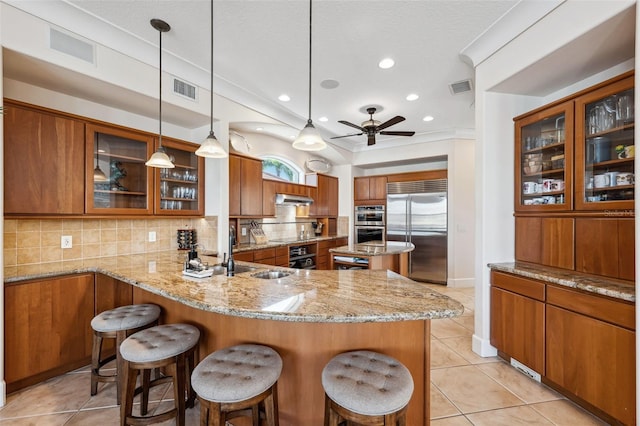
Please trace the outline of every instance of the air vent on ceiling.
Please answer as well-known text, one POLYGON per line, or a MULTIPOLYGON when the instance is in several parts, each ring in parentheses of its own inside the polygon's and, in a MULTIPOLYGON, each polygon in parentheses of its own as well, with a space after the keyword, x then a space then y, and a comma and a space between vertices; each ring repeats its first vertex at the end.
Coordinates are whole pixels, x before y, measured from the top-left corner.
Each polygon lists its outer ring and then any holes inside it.
POLYGON ((191 84, 184 81, 178 79, 174 77, 174 81, 173 88, 174 93, 192 100, 197 100, 197 87, 191 84))
POLYGON ((465 80, 464 80, 452 83, 449 85, 451 93, 454 95, 471 91, 472 89, 472 81, 469 79, 465 80))
POLYGON ((53 28, 50 28, 50 35, 49 40, 51 49, 61 52, 92 64, 95 64, 95 45, 65 33, 53 28))

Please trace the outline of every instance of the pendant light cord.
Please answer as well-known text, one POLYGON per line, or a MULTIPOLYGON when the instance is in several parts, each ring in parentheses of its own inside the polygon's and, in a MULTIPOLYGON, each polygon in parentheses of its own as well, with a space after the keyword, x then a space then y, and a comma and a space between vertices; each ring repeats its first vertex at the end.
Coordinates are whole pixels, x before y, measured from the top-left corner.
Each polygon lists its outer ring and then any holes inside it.
POLYGON ((162 147, 162 32, 163 31, 159 30, 159 71, 159 149, 163 148, 162 147))
POLYGON ((312 87, 311 83, 312 77, 312 0, 310 0, 309 15, 309 75, 308 90, 309 94, 308 107, 308 123, 312 123, 311 116, 311 97, 312 87))
POLYGON ((210 88, 211 92, 210 97, 210 132, 213 133, 213 125, 214 121, 213 116, 213 82, 214 78, 213 69, 214 64, 213 63, 214 37, 213 22, 214 18, 213 9, 213 0, 211 0, 211 5, 210 9, 211 17, 211 32, 210 37, 211 35, 210 56, 210 88))

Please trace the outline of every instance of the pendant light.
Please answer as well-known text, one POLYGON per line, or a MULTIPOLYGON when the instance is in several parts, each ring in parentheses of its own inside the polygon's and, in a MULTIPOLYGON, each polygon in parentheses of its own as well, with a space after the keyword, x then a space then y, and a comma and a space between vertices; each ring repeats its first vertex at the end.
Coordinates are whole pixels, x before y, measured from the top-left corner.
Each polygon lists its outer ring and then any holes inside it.
POLYGON ((198 156, 210 158, 224 158, 228 156, 221 144, 214 135, 213 126, 213 99, 214 95, 213 88, 213 46, 214 42, 213 25, 213 0, 211 0, 211 31, 210 58, 211 62, 210 71, 210 77, 211 81, 210 90, 210 132, 208 136, 201 144, 195 153, 198 156))
POLYGON ((99 142, 97 143, 96 154, 96 166, 94 170, 93 177, 94 182, 103 183, 101 182, 106 182, 109 180, 101 169, 99 165, 99 142))
POLYGON ((167 155, 162 145, 162 32, 168 32, 171 28, 169 24, 159 19, 152 19, 150 22, 151 26, 159 32, 159 143, 157 151, 155 152, 145 164, 150 167, 163 168, 174 168, 175 166, 167 155))
POLYGON ((311 114, 311 88, 312 76, 311 72, 312 64, 312 0, 310 0, 309 5, 309 83, 308 90, 309 94, 308 101, 308 119, 307 123, 292 144, 293 148, 304 151, 318 151, 326 148, 326 143, 322 138, 312 123, 311 114))

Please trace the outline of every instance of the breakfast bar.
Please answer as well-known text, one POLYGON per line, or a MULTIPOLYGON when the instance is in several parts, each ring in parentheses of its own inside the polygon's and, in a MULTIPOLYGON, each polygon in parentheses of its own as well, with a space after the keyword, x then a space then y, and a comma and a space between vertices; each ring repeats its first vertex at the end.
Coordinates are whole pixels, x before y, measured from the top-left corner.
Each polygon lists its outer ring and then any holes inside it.
MULTIPOLYGON (((362 349, 380 352, 395 358, 405 365, 411 373, 415 386, 408 410, 407 425, 425 425, 429 423, 430 319, 457 317, 464 310, 460 303, 389 270, 337 270, 323 271, 268 267, 264 265, 238 262, 244 271, 230 278, 223 273, 206 278, 185 277, 182 273, 184 255, 176 252, 160 253, 97 259, 80 264, 60 262, 27 275, 15 274, 6 278, 5 286, 17 284, 22 280, 95 272, 97 279, 132 287, 132 303, 154 303, 162 308, 161 323, 187 323, 197 326, 202 334, 199 350, 199 359, 222 347, 249 342, 267 345, 279 352, 284 364, 278 390, 280 425, 322 425, 324 410, 324 394, 321 382, 321 370, 331 358, 344 351, 362 349), (281 272, 282 277, 275 279, 258 278, 275 269, 281 272)), ((219 258, 202 256, 202 261, 213 265, 220 262, 219 258)))

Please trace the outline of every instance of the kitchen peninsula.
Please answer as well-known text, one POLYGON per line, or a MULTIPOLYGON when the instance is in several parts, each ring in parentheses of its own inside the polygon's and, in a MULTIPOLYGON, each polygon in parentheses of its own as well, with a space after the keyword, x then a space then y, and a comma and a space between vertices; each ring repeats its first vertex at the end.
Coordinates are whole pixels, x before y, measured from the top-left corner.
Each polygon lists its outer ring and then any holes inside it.
MULTIPOLYGON (((463 308, 460 303, 388 270, 363 270, 323 271, 277 268, 290 275, 277 279, 261 279, 254 276, 270 268, 259 264, 239 263, 256 269, 229 277, 223 274, 203 279, 188 278, 182 275, 183 255, 175 252, 158 253, 87 260, 82 264, 61 262, 39 265, 39 270, 23 276, 16 270, 5 270, 5 292, 9 293, 12 288, 71 275, 96 275, 95 290, 85 294, 100 303, 99 291, 105 292, 105 286, 114 286, 107 293, 121 295, 118 303, 155 303, 162 307, 162 323, 185 322, 198 326, 203 333, 199 355, 200 359, 219 348, 244 342, 262 343, 274 347, 283 358, 284 366, 278 390, 281 425, 321 425, 324 411, 323 392, 320 379, 322 368, 337 353, 354 349, 366 349, 379 351, 394 357, 407 366, 413 377, 415 388, 409 407, 407 425, 428 424, 429 414, 430 319, 452 317, 462 314, 463 308)), ((222 259, 203 256, 202 260, 214 265, 222 259)), ((77 317, 75 328, 84 319, 77 317)), ((86 322, 86 333, 90 334, 90 326, 86 322)), ((13 367, 7 362, 7 372, 13 367)))
POLYGON ((384 243, 374 244, 352 244, 334 248, 328 251, 331 253, 329 269, 381 269, 390 270, 404 276, 408 276, 409 258, 409 253, 415 249, 414 243, 404 242, 389 241, 384 243))

